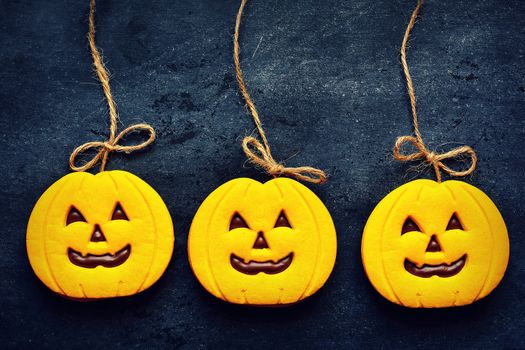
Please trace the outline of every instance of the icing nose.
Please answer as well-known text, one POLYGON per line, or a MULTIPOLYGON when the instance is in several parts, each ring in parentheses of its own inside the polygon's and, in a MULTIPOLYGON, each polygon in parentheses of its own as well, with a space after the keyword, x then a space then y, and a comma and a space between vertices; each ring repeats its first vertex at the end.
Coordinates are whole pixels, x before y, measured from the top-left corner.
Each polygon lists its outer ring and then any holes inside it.
POLYGON ((435 235, 432 235, 431 239, 427 247, 426 252, 438 252, 442 250, 438 241, 435 235))
POLYGON ((91 242, 99 242, 106 241, 106 239, 99 225, 97 224, 96 224, 93 232, 90 239, 91 242))
POLYGON ((262 231, 259 231, 257 237, 253 246, 253 249, 260 249, 269 248, 269 247, 265 239, 262 231))

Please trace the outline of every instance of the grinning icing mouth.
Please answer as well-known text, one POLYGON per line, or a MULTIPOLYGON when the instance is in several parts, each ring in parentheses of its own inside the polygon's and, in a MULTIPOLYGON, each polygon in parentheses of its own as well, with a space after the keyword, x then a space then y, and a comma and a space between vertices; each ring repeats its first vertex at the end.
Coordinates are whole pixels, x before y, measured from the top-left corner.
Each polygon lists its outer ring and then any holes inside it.
POLYGON ((101 255, 88 254, 84 256, 79 252, 69 247, 67 252, 69 260, 75 265, 85 268, 94 268, 100 265, 107 268, 115 267, 120 265, 124 263, 129 257, 131 252, 131 247, 129 243, 122 249, 117 252, 113 255, 108 253, 101 255))
POLYGON ((441 277, 450 277, 455 275, 459 273, 463 268, 466 262, 467 256, 465 253, 461 258, 447 265, 445 263, 437 265, 423 264, 420 268, 413 262, 406 258, 404 264, 405 270, 414 275, 419 277, 426 278, 431 277, 435 275, 441 277))
POLYGON ((234 254, 231 254, 230 258, 230 262, 233 268, 242 273, 250 275, 255 275, 261 272, 268 274, 277 274, 287 269, 290 265, 292 261, 294 255, 293 252, 281 259, 276 262, 270 260, 262 262, 259 262, 251 260, 247 263, 242 259, 234 254))

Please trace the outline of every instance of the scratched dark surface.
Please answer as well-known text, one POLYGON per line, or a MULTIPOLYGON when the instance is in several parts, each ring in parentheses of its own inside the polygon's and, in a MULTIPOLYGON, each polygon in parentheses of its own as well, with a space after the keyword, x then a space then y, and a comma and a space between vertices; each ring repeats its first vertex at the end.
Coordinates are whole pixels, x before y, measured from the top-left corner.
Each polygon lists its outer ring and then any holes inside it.
POLYGON ((112 156, 108 169, 126 169, 143 178, 159 192, 170 209, 176 232, 175 254, 162 280, 138 297, 79 304, 51 294, 33 274, 25 253, 25 227, 33 205, 46 188, 68 171, 68 154, 81 143, 107 137, 106 105, 92 69, 86 38, 88 1, 0 1, 0 126, 2 143, 0 153, 2 228, 0 238, 0 343, 2 348, 33 348, 115 349, 136 347, 265 349, 272 348, 525 348, 525 246, 523 242, 525 157, 523 151, 525 128, 525 2, 518 0, 428 1, 415 29, 408 58, 414 78, 423 133, 430 147, 445 150, 459 142, 475 147, 480 160, 477 172, 465 180, 483 189, 497 205, 506 220, 511 239, 511 259, 505 278, 492 295, 471 306, 445 310, 407 310, 383 300, 367 282, 360 260, 360 238, 365 221, 376 203, 393 188, 419 175, 393 161, 389 152, 397 136, 411 132, 408 102, 398 56, 401 38, 415 1, 402 0, 360 1, 254 1, 248 5, 241 36, 242 62, 248 84, 262 116, 276 158, 290 165, 313 165, 329 171, 331 178, 325 186, 310 186, 322 198, 333 216, 338 233, 338 258, 333 274, 324 288, 311 299, 289 308, 261 309, 228 305, 207 294, 195 279, 188 264, 186 248, 188 227, 200 202, 219 184, 241 175, 264 180, 262 173, 246 166, 240 143, 242 136, 252 132, 253 124, 240 98, 233 74, 232 35, 238 1, 197 0, 135 1, 99 1, 97 16, 98 42, 112 75, 112 87, 124 126, 145 120, 159 132, 157 142, 145 152, 112 156))

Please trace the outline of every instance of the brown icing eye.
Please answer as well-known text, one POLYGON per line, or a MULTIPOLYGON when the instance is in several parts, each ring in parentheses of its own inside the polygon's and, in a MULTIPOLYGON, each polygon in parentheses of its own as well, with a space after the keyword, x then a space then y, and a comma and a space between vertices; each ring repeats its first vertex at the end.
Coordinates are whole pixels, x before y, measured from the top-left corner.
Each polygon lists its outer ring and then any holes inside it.
POLYGON ((73 206, 72 205, 68 213, 66 221, 66 226, 71 224, 75 222, 86 222, 85 218, 83 216, 78 209, 77 209, 73 206))
POLYGON ((120 203, 117 203, 117 204, 113 212, 111 220, 124 220, 129 221, 129 220, 120 203))
POLYGON ((447 226, 446 230, 464 230, 464 229, 455 212, 450 219, 447 226))
POLYGON ((241 228, 249 228, 247 224, 243 218, 237 213, 235 213, 230 222, 230 225, 229 229, 230 231, 234 229, 241 228))
POLYGON ((275 228, 278 227, 286 227, 291 228, 291 226, 284 212, 285 211, 281 211, 279 216, 274 226, 275 228))
POLYGON ((421 232, 421 230, 417 224, 409 217, 405 221, 402 228, 401 233, 402 234, 413 231, 417 231, 421 232))

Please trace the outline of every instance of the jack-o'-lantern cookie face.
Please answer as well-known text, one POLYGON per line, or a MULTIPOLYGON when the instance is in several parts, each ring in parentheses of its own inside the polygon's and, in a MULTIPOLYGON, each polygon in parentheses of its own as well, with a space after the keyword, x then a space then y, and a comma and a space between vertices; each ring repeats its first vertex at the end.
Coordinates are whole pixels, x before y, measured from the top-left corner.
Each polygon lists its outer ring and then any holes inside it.
POLYGON ((82 172, 68 174, 56 182, 41 196, 32 212, 27 229, 27 251, 32 268, 45 285, 58 294, 75 299, 97 299, 131 295, 143 291, 158 280, 167 266, 172 254, 174 237, 172 223, 168 210, 159 195, 147 184, 136 176, 124 171, 106 171, 94 175, 82 172))
POLYGON ((365 227, 362 242, 362 258, 367 275, 374 286, 384 297, 393 302, 407 307, 448 307, 469 304, 488 295, 499 283, 505 272, 509 256, 509 242, 505 224, 499 212, 491 200, 481 191, 475 187, 464 182, 451 180, 441 183, 429 180, 416 180, 399 187, 384 198, 373 211, 365 227))
POLYGON ((336 237, 334 225, 328 211, 318 197, 306 187, 294 180, 283 178, 274 179, 263 184, 249 178, 238 178, 225 183, 208 196, 195 215, 188 238, 188 252, 192 268, 197 278, 208 291, 217 297, 232 303, 258 305, 283 305, 297 302, 313 294, 325 283, 334 266, 336 254, 336 237))

